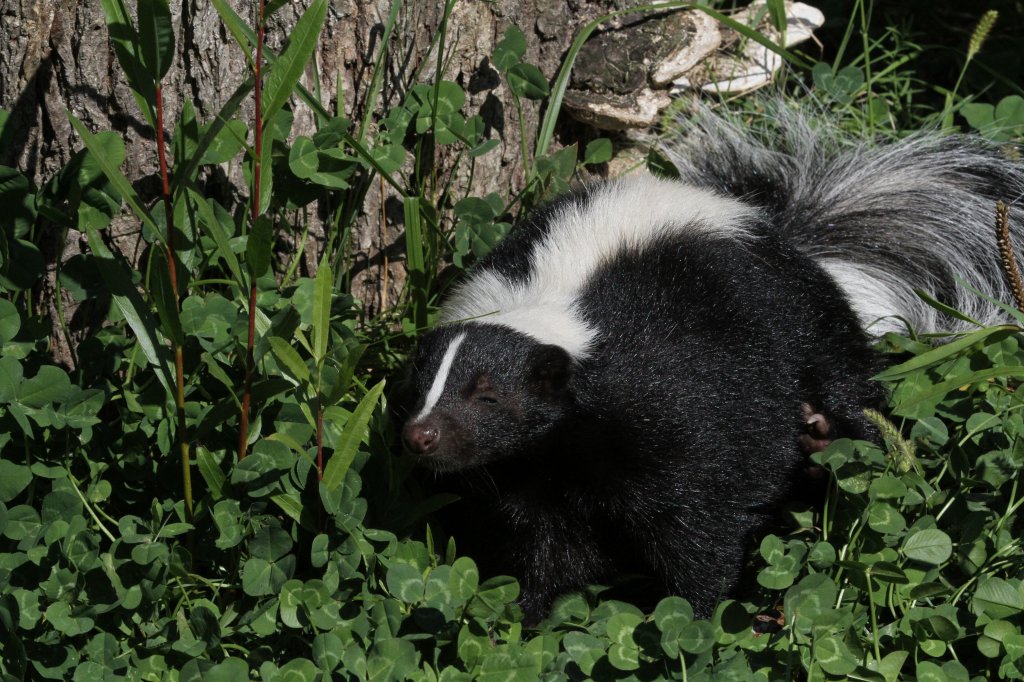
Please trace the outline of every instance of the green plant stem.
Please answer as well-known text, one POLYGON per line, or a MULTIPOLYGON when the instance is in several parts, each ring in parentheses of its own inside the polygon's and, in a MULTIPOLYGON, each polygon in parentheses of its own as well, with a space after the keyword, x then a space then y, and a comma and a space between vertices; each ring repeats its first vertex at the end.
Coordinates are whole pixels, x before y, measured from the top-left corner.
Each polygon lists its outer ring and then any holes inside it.
POLYGON ((874 580, 870 573, 867 577, 868 590, 866 595, 869 603, 870 615, 872 626, 872 636, 873 648, 876 661, 881 661, 881 657, 878 632, 877 608, 875 604, 875 600, 873 595, 874 591, 872 588, 874 580))
POLYGON ((872 77, 870 52, 871 48, 869 36, 869 27, 871 12, 865 5, 872 0, 858 0, 861 23, 861 32, 862 36, 865 78, 865 83, 868 106, 866 108, 868 119, 869 130, 875 130, 873 109, 870 105, 872 87, 872 77))
MULTIPOLYGON (((175 234, 173 210, 163 130, 162 84, 157 82, 155 90, 156 133, 161 180, 162 202, 164 206, 167 238, 166 245, 168 272, 176 313, 180 315, 180 296, 176 271, 175 234)), ((187 430, 184 385, 183 352, 181 340, 173 337, 175 376, 175 401, 177 420, 177 432, 182 470, 184 500, 187 520, 191 523, 194 516, 191 476, 189 442, 187 430)))
MULTIPOLYGON (((259 217, 263 121, 262 116, 262 54, 265 27, 264 16, 264 0, 258 0, 256 55, 254 66, 254 97, 255 101, 254 124, 253 188, 251 194, 251 221, 253 230, 259 217)), ((255 274, 251 272, 251 276, 248 304, 248 333, 245 363, 245 373, 240 422, 238 452, 238 461, 242 460, 247 455, 249 422, 254 364, 255 321, 256 315, 257 281, 255 274)))
POLYGON ((318 481, 322 481, 323 477, 323 419, 324 411, 322 401, 322 397, 319 386, 317 390, 316 421, 317 432, 316 436, 317 442, 317 465, 318 481))
POLYGON ((65 465, 65 471, 67 472, 68 478, 83 505, 93 519, 99 529, 108 539, 112 543, 116 542, 116 538, 102 522, 80 489, 77 480, 71 472, 70 468, 65 465))

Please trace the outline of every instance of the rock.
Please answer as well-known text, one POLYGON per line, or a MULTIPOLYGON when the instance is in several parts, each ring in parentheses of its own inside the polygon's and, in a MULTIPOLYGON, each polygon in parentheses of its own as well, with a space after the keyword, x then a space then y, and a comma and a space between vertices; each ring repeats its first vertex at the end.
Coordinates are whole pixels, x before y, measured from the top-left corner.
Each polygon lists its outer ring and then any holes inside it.
MULTIPOLYGON (((672 101, 669 90, 696 89, 721 93, 744 93, 768 83, 783 60, 774 52, 717 21, 700 10, 684 10, 630 18, 593 35, 581 48, 563 103, 567 111, 577 120, 604 130, 620 130, 650 127, 656 123, 660 112, 672 101)), ((785 3, 787 23, 784 37, 771 25, 765 0, 758 0, 731 16, 737 21, 753 27, 774 42, 788 47, 806 41, 824 21, 822 13, 812 6, 798 2, 785 3)))
MULTIPOLYGON (((674 89, 686 89, 699 88, 708 92, 737 94, 755 89, 770 82, 773 75, 782 65, 782 59, 778 54, 726 27, 722 27, 723 37, 722 48, 702 65, 673 82, 674 89)), ((801 43, 812 37, 813 31, 824 24, 824 16, 820 10, 807 4, 796 2, 787 2, 785 6, 787 23, 784 37, 770 23, 765 2, 762 0, 754 3, 733 15, 734 19, 756 29, 774 42, 789 47, 801 43)))

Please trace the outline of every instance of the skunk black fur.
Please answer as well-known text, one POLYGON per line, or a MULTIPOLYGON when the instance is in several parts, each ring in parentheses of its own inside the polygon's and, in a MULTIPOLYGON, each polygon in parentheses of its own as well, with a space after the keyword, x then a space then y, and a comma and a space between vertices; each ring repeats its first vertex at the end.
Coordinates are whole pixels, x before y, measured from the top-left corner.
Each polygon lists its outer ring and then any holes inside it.
MULTIPOLYGON (((808 413, 823 414, 830 436, 869 437, 862 409, 880 405, 883 395, 868 378, 878 369, 869 336, 911 323, 918 331, 957 328, 912 294, 918 287, 986 322, 998 320, 998 309, 957 289, 955 274, 997 298, 1007 299, 992 229, 996 199, 1014 202, 1024 193, 1024 171, 994 147, 969 138, 924 136, 884 146, 852 145, 814 133, 802 119, 789 120, 785 137, 766 142, 710 117, 670 151, 682 180, 627 177, 565 196, 527 218, 475 271, 443 306, 444 325, 423 337, 411 373, 417 396, 402 435, 408 447, 463 497, 452 509, 455 536, 486 571, 519 577, 526 616, 539 619, 559 594, 630 573, 653 576, 659 592, 683 595, 703 617, 737 584, 751 539, 770 521, 805 463, 808 413)), ((1013 208, 1013 225, 1020 226, 1021 210, 1013 208)))

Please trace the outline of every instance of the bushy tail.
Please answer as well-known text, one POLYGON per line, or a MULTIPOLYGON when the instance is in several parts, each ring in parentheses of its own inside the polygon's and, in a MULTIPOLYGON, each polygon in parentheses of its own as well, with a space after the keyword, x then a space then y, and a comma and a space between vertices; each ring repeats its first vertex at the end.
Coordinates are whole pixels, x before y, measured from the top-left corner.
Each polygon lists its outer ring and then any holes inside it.
POLYGON ((762 206, 782 235, 825 268, 849 298, 864 327, 872 334, 907 330, 904 321, 917 332, 964 331, 974 326, 938 312, 913 292, 921 290, 983 324, 999 324, 1008 319, 1004 311, 956 283, 957 276, 996 300, 1012 303, 996 244, 995 217, 997 199, 1010 205, 1010 222, 1016 254, 1023 255, 1024 195, 1024 163, 1009 156, 1014 152, 975 137, 922 133, 891 143, 867 143, 827 129, 825 122, 780 108, 770 127, 772 132, 752 131, 705 111, 683 125, 686 134, 665 149, 685 181, 731 194, 762 206))

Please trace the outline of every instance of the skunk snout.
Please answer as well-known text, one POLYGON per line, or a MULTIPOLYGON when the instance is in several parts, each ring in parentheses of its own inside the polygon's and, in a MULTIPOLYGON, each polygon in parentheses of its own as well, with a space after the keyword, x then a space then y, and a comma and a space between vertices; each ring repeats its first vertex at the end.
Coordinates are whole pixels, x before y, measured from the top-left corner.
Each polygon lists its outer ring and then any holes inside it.
POLYGON ((438 425, 428 422, 410 422, 403 427, 402 437, 408 449, 414 453, 424 455, 430 454, 437 450, 440 440, 440 429, 438 425))

